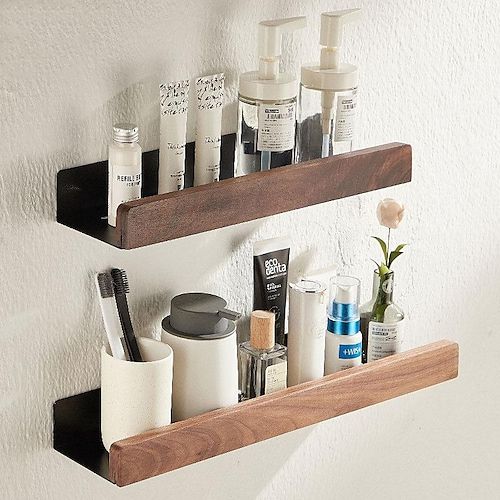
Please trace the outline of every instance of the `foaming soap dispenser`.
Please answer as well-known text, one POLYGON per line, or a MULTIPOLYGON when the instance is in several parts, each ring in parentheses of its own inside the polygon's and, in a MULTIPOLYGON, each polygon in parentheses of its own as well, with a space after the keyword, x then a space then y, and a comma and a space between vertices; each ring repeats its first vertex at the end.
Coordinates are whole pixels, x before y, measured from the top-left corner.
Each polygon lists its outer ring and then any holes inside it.
POLYGON ((238 104, 238 127, 235 156, 235 177, 292 163, 295 140, 296 107, 297 97, 297 80, 293 74, 280 72, 279 67, 282 50, 282 33, 291 32, 306 26, 306 17, 301 17, 264 21, 260 22, 258 28, 258 44, 259 70, 240 74, 238 104))
POLYGON ((294 161, 299 162, 320 158, 351 151, 355 127, 357 108, 358 67, 351 64, 340 62, 339 50, 342 44, 344 25, 358 21, 362 17, 360 8, 325 13, 321 14, 320 46, 322 46, 319 65, 311 64, 302 66, 297 125, 297 141, 294 161))
POLYGON ((172 348, 174 357, 173 368, 172 410, 174 422, 219 408, 238 403, 238 382, 236 320, 240 317, 239 313, 226 309, 227 302, 221 297, 204 293, 186 293, 174 297, 171 301, 171 312, 162 322, 162 341, 172 348))

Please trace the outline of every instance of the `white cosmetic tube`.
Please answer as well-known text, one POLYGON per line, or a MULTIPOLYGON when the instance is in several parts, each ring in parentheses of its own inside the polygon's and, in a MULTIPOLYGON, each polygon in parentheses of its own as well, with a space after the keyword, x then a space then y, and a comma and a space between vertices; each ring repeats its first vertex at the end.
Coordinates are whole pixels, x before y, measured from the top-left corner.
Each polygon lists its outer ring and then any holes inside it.
POLYGON ((186 132, 189 85, 189 80, 181 80, 160 85, 160 137, 158 194, 166 193, 180 190, 184 188, 185 161, 186 132))
POLYGON ((224 92, 224 73, 197 78, 196 83, 197 105, 197 117, 195 151, 194 184, 196 186, 219 181, 220 165, 221 131, 222 111, 224 92))

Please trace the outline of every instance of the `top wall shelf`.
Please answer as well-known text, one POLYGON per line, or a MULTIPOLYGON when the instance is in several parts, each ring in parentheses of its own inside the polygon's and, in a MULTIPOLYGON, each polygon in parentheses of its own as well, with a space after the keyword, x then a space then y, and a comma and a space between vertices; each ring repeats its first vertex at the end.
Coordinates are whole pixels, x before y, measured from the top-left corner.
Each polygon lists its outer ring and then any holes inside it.
MULTIPOLYGON (((122 249, 132 249, 249 221, 411 181, 412 165, 411 145, 393 143, 256 173, 231 179, 235 135, 223 136, 221 160, 221 182, 195 187, 172 193, 156 195, 158 176, 158 150, 143 153, 143 198, 120 205, 117 216, 117 227, 113 228, 107 225, 107 161, 61 170, 57 177, 57 222, 122 249)), ((194 142, 186 147, 186 186, 192 186, 194 156, 194 142)))

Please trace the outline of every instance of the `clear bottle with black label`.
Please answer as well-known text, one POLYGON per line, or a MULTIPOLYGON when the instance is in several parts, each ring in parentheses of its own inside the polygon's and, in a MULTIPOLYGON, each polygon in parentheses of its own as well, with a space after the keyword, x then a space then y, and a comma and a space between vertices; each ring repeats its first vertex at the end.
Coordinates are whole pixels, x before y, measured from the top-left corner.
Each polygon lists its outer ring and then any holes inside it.
POLYGON ((287 361, 286 357, 287 351, 286 347, 275 343, 275 314, 269 311, 256 310, 252 312, 250 324, 250 340, 240 344, 238 353, 239 361, 239 374, 241 399, 245 400, 272 393, 285 388, 287 384, 287 361))

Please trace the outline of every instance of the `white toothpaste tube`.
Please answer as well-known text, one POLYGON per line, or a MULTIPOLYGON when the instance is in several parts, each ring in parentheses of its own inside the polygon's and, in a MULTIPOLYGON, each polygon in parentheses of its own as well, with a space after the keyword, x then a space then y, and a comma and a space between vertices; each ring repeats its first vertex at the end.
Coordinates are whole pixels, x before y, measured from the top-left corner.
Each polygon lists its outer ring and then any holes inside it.
POLYGON ((158 193, 161 194, 180 190, 184 188, 185 161, 186 132, 189 85, 189 80, 181 80, 160 85, 160 134, 159 167, 158 193))
POLYGON ((197 108, 197 117, 195 151, 194 184, 196 186, 219 181, 220 167, 221 131, 222 112, 224 92, 224 73, 202 77, 196 79, 197 108))

